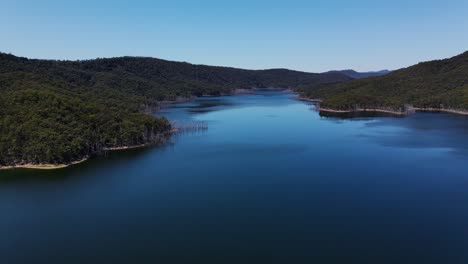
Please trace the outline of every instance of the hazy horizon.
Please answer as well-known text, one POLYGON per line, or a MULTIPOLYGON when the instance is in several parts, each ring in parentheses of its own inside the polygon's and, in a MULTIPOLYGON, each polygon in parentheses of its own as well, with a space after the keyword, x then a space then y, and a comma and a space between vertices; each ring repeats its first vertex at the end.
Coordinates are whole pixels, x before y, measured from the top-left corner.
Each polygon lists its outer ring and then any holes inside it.
POLYGON ((296 1, 285 3, 274 1, 237 1, 233 3, 223 3, 215 1, 203 1, 195 3, 187 1, 160 2, 148 1, 129 2, 123 1, 102 1, 98 3, 89 0, 72 3, 51 0, 38 2, 22 0, 16 1, 4 1, 0 14, 0 33, 7 37, 1 41, 0 51, 27 58, 70 60, 128 56, 152 57, 173 61, 248 69, 268 69, 281 68, 309 72, 321 72, 351 69, 361 72, 400 69, 425 61, 448 58, 464 52, 468 46, 468 35, 466 35, 468 3, 463 1, 453 1, 441 3, 436 1, 413 1, 409 3, 402 1, 379 3, 371 1, 356 1, 352 3, 341 1, 296 1))

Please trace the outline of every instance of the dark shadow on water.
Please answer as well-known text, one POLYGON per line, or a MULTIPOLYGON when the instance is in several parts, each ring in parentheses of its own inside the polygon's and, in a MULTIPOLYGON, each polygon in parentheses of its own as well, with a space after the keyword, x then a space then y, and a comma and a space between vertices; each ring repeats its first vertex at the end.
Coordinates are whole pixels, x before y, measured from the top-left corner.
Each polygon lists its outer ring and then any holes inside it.
POLYGON ((224 106, 224 107, 236 105, 232 102, 220 99, 206 99, 200 100, 202 99, 197 99, 197 100, 190 104, 174 104, 167 108, 180 108, 187 109, 196 108, 194 109, 207 108, 220 107, 224 106))
POLYGON ((192 119, 194 115, 239 108, 243 108, 255 106, 256 107, 275 107, 284 106, 297 103, 297 100, 287 100, 289 99, 293 99, 296 95, 284 93, 279 91, 259 91, 255 94, 251 94, 232 96, 204 97, 196 98, 194 101, 174 104, 166 105, 155 115, 158 116, 163 116, 170 120, 183 120, 192 119), (279 100, 273 100, 276 96, 279 100))
POLYGON ((195 109, 190 109, 189 112, 192 113, 207 113, 215 111, 215 109, 201 108, 193 108, 195 109))

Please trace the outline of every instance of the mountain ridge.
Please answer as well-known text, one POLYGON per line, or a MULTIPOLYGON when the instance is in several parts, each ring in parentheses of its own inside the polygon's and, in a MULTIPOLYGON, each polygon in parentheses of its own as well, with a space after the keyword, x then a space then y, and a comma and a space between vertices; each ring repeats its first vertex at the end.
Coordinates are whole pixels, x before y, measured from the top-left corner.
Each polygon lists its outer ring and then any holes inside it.
POLYGON ((354 79, 359 79, 371 77, 380 76, 385 75, 392 72, 386 69, 378 71, 359 72, 351 69, 346 69, 348 70, 344 70, 330 71, 331 72, 336 72, 344 74, 354 79))

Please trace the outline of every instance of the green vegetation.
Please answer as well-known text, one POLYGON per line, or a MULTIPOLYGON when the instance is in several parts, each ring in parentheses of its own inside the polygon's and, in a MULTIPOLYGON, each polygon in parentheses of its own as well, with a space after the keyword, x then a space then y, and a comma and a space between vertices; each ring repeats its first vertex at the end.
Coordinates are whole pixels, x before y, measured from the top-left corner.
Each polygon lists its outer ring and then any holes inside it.
POLYGON ((0 123, 0 164, 12 164, 20 162, 41 163, 69 163, 99 151, 106 147, 133 145, 145 143, 156 139, 161 132, 167 131, 170 127, 166 120, 153 118, 142 114, 132 112, 122 105, 111 107, 101 104, 98 100, 87 98, 66 92, 61 93, 46 89, 36 90, 26 89, 2 94, 1 102, 0 123))
POLYGON ((120 147, 155 142, 171 129, 168 120, 147 115, 158 106, 158 101, 175 99, 181 97, 228 94, 237 88, 262 88, 275 87, 294 88, 302 84, 314 85, 324 83, 349 80, 351 78, 339 73, 314 74, 280 69, 255 71, 221 67, 214 67, 148 58, 129 57, 76 61, 33 60, 0 53, 0 166, 28 163, 39 164, 54 164, 69 163, 100 152, 106 148, 120 147))
POLYGON ((383 76, 361 79, 343 83, 312 85, 303 85, 297 89, 305 97, 317 99, 322 99, 321 107, 342 110, 350 110, 358 108, 379 108, 401 110, 407 104, 420 108, 455 109, 468 109, 468 52, 449 59, 426 62, 408 68, 395 71, 383 76))

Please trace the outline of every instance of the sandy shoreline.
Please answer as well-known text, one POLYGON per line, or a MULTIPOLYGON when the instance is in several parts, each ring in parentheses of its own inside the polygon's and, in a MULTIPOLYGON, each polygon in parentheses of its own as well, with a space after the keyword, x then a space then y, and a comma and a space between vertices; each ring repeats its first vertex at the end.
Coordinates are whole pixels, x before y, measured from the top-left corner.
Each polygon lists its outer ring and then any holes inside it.
POLYGON ((428 108, 414 108, 415 111, 420 112, 440 112, 453 114, 462 115, 468 115, 468 110, 464 110, 448 109, 429 108, 428 108))
POLYGON ((110 151, 125 150, 139 148, 141 148, 153 145, 156 143, 147 143, 145 144, 141 144, 137 145, 127 146, 115 147, 103 148, 103 151, 110 151))
MULTIPOLYGON (((407 112, 376 108, 364 109, 342 110, 329 108, 325 108, 317 107, 317 111, 321 112, 332 113, 341 113, 345 114, 349 113, 370 112, 376 112, 390 114, 400 116, 404 116, 409 115, 413 112, 432 112, 447 113, 459 115, 463 115, 468 116, 468 110, 452 109, 430 108, 426 108, 414 107, 410 108, 407 112)), ((314 99, 302 97, 298 96, 295 100, 319 103, 323 101, 320 99, 314 99)))
MULTIPOLYGON (((326 108, 317 108, 317 110, 321 112, 332 113, 344 113, 342 114, 351 113, 368 112, 373 113, 371 112, 385 113, 400 116, 406 116, 411 114, 411 112, 406 112, 396 111, 381 109, 367 109, 345 110, 341 110, 326 108)), ((460 110, 445 109, 431 108, 413 108, 412 110, 416 112, 434 112, 445 113, 468 116, 468 111, 460 110)))
MULTIPOLYGON (((91 157, 88 156, 80 160, 72 162, 68 164, 33 164, 29 163, 10 166, 0 166, 0 170, 23 169, 30 169, 47 170, 60 169, 85 162, 91 157)), ((103 148, 103 151, 111 151, 126 150, 147 147, 164 143, 168 138, 164 138, 157 142, 152 142, 144 144, 135 145, 129 146, 115 147, 107 148, 103 148)), ((173 129, 168 132, 164 135, 168 137, 168 136, 172 134, 177 132, 177 129, 173 129)))
MULTIPOLYGON (((0 170, 19 169, 30 169, 47 170, 60 169, 64 168, 81 163, 82 163, 89 159, 89 157, 86 157, 81 160, 72 162, 68 164, 25 164, 10 166, 0 166, 0 170)), ((103 148, 103 151, 111 151, 126 150, 146 147, 157 144, 159 143, 147 143, 149 144, 144 144, 129 146, 115 147, 107 148, 103 148)))
POLYGON ((25 164, 9 166, 0 166, 0 170, 21 169, 29 169, 48 170, 59 169, 64 168, 81 163, 82 163, 90 158, 88 157, 83 158, 83 159, 66 164, 25 164))
POLYGON ((401 116, 408 115, 408 113, 404 112, 388 110, 380 109, 365 109, 345 110, 340 110, 325 108, 318 108, 317 110, 321 112, 336 113, 343 113, 343 114, 347 113, 351 113, 368 112, 372 113, 374 112, 383 113, 401 116))
POLYGON ((322 102, 322 100, 318 99, 313 99, 299 96, 295 98, 296 100, 309 102, 318 103, 322 102))

